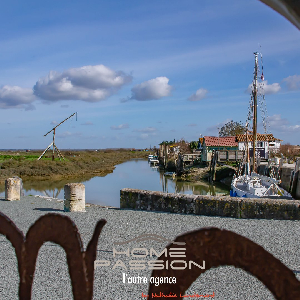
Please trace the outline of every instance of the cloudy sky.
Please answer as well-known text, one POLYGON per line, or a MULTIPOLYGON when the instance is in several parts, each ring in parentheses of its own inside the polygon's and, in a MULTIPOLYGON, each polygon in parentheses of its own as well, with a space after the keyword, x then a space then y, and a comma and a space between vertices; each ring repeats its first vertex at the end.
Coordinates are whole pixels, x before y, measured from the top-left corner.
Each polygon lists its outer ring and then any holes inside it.
POLYGON ((286 143, 300 144, 300 31, 280 15, 257 0, 224 0, 108 1, 32 1, 11 0, 1 4, 0 57, 0 96, 2 149, 17 148, 43 149, 51 143, 52 135, 42 136, 58 123, 77 111, 79 117, 67 121, 57 129, 56 143, 59 148, 91 148, 132 147, 141 148, 157 145, 164 140, 197 140, 200 135, 217 135, 220 127, 230 120, 245 122, 247 117, 254 63, 254 51, 263 53, 264 89, 270 127, 269 131, 286 143))

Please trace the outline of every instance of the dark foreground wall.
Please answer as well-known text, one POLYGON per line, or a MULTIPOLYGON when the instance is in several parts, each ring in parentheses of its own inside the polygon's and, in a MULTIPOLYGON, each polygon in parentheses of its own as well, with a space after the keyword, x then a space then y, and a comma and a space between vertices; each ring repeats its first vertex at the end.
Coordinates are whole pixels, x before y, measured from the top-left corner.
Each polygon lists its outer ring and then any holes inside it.
POLYGON ((169 193, 157 192, 125 188, 120 191, 120 208, 126 208, 139 210, 158 211, 177 213, 195 214, 198 215, 215 216, 241 218, 256 218, 275 219, 300 220, 300 200, 276 200, 264 198, 265 199, 236 198, 225 196, 214 196, 192 195, 188 195, 169 193))

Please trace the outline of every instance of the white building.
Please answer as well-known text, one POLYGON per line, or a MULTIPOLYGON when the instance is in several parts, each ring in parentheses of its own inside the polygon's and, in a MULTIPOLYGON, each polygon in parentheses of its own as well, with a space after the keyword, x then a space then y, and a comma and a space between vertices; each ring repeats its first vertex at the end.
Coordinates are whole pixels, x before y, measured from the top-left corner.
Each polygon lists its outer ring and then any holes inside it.
MULTIPOLYGON (((279 151, 282 140, 278 139, 273 136, 273 134, 257 134, 257 144, 256 148, 259 153, 261 158, 263 158, 268 159, 269 155, 269 153, 273 152, 274 153, 278 153, 279 151)), ((247 138, 245 133, 240 135, 237 135, 236 137, 238 144, 238 150, 245 150, 246 148, 246 142, 248 138, 248 148, 249 146, 250 158, 253 154, 253 134, 248 134, 247 138)))

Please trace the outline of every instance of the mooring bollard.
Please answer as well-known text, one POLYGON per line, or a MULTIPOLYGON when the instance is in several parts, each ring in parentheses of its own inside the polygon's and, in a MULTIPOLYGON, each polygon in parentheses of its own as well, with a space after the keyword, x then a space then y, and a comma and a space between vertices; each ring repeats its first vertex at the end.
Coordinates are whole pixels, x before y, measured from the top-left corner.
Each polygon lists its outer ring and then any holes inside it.
POLYGON ((12 178, 9 178, 5 180, 5 200, 10 201, 16 200, 20 200, 22 181, 20 178, 16 177, 12 178))
POLYGON ((71 212, 78 211, 85 212, 85 188, 84 184, 78 183, 69 183, 64 186, 64 199, 65 197, 64 205, 64 211, 67 212, 71 212))

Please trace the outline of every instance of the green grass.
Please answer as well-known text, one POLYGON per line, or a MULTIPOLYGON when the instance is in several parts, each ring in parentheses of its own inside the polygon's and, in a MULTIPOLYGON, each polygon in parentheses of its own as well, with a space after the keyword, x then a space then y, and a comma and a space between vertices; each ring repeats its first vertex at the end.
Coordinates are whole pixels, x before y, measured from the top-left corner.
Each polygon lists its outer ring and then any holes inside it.
MULTIPOLYGON (((27 161, 35 161, 41 156, 39 155, 8 155, 4 154, 6 155, 0 155, 0 162, 3 162, 9 160, 22 161, 26 160, 27 161)), ((50 155, 45 155, 40 159, 43 160, 52 160, 52 156, 50 155)), ((57 157, 55 157, 55 161, 59 161, 60 159, 57 157)), ((67 159, 65 158, 65 160, 69 160, 67 159)))
POLYGON ((18 160, 16 161, 25 160, 35 160, 40 156, 34 155, 0 155, 0 161, 11 160, 18 160))

